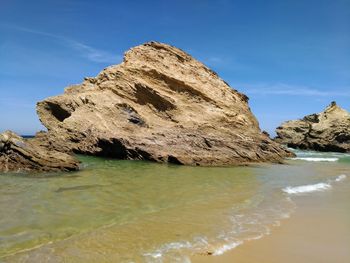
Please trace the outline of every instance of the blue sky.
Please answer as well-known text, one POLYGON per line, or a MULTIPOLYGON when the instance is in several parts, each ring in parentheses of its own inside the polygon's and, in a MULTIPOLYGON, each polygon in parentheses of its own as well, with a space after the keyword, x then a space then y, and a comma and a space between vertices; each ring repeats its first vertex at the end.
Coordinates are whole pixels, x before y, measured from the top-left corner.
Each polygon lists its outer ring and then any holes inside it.
POLYGON ((308 114, 320 111, 333 100, 350 111, 350 0, 289 0, 231 1, 225 0, 209 1, 203 0, 141 1, 43 0, 0 0, 0 131, 10 129, 22 134, 32 134, 42 128, 35 112, 35 103, 49 96, 60 94, 66 86, 81 82, 85 76, 94 76, 106 66, 121 62, 123 54, 128 48, 153 40, 168 43, 186 51, 212 68, 233 87, 249 96, 251 108, 259 120, 261 128, 271 133, 282 121, 301 117, 308 114))

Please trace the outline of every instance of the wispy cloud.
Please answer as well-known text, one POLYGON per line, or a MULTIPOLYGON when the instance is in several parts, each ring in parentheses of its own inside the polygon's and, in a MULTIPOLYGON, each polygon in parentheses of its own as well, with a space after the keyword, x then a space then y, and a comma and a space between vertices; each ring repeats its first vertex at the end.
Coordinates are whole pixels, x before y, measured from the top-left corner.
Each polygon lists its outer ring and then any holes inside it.
POLYGON ((239 71, 246 70, 249 68, 243 63, 242 63, 237 59, 231 56, 227 57, 219 55, 202 55, 204 54, 196 55, 194 52, 194 57, 209 67, 212 67, 218 69, 222 69, 226 71, 239 71))
POLYGON ((248 94, 267 95, 279 95, 302 96, 312 96, 325 97, 329 96, 338 97, 350 97, 350 89, 342 90, 339 89, 325 90, 318 89, 306 86, 300 86, 292 85, 281 83, 275 84, 244 84, 236 85, 241 90, 248 94))
POLYGON ((204 56, 201 54, 196 54, 196 52, 192 52, 195 58, 196 58, 203 63, 208 66, 212 66, 210 67, 217 66, 221 66, 227 64, 227 60, 219 56, 204 56))
POLYGON ((223 63, 225 62, 223 58, 216 56, 211 56, 213 57, 209 57, 207 60, 208 63, 216 63, 218 64, 223 63))
POLYGON ((93 62, 102 63, 114 63, 118 62, 121 58, 121 56, 112 54, 106 51, 100 50, 70 38, 46 32, 18 26, 12 25, 2 25, 8 28, 10 28, 15 30, 46 37, 58 40, 60 44, 77 51, 81 56, 93 62))

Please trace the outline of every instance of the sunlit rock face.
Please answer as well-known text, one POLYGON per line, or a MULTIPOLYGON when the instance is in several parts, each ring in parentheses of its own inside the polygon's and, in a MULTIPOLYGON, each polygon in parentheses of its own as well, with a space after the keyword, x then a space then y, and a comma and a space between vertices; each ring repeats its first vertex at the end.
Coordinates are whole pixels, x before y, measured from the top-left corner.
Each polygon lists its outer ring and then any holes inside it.
POLYGON ((131 49, 125 53, 123 63, 106 68, 93 78, 85 78, 83 83, 66 88, 64 94, 46 99, 37 104, 37 111, 41 121, 48 130, 48 144, 55 149, 125 159, 147 160, 192 165, 225 165, 267 161, 277 162, 292 154, 259 130, 259 125, 248 105, 248 98, 232 88, 213 71, 183 51, 172 46, 156 42, 150 42, 131 49))

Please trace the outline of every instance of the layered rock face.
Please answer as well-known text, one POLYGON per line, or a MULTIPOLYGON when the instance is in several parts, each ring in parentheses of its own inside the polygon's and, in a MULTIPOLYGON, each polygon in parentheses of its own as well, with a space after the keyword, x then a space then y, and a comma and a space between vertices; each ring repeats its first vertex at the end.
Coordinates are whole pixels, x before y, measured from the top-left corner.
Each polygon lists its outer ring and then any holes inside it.
POLYGON ((64 94, 46 99, 37 104, 37 111, 41 121, 48 130, 48 145, 60 151, 69 151, 125 159, 147 160, 192 165, 223 165, 265 161, 280 162, 282 158, 291 154, 260 131, 258 122, 249 109, 247 97, 233 89, 214 72, 181 50, 162 43, 150 42, 127 51, 121 64, 108 67, 93 78, 86 78, 82 84, 66 88, 64 94))
POLYGON ((287 121, 275 130, 278 136, 274 139, 278 142, 282 143, 294 148, 307 149, 322 151, 327 151, 350 152, 350 113, 341 108, 333 101, 323 112, 306 116, 300 120, 287 121))
POLYGON ((11 131, 6 131, 0 135, 0 172, 9 172, 32 171, 71 171, 79 169, 79 162, 73 157, 65 153, 63 153, 53 150, 49 150, 40 144, 40 138, 26 140, 11 131))

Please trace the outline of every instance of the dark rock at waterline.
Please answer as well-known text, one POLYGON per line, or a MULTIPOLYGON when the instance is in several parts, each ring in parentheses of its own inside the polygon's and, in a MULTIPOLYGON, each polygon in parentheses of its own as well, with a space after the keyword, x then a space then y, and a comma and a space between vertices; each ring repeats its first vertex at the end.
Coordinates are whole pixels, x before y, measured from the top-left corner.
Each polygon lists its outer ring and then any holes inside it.
POLYGON ((49 150, 48 148, 41 146, 38 139, 25 139, 18 135, 10 131, 0 134, 0 172, 10 172, 33 171, 71 171, 79 169, 79 161, 72 156, 65 153, 62 153, 55 150, 49 150))
POLYGON ((284 123, 276 129, 277 136, 274 140, 293 148, 307 149, 321 151, 350 152, 350 113, 340 107, 333 101, 323 112, 306 116, 303 119, 288 121, 284 123))

